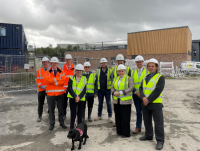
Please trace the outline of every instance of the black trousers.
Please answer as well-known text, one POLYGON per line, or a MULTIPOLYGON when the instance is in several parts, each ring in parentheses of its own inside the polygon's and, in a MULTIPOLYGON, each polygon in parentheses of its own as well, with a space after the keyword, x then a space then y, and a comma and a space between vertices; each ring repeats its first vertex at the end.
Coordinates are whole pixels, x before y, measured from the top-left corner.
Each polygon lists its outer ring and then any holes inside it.
POLYGON ((116 125, 117 134, 120 135, 128 137, 130 137, 130 127, 131 111, 131 104, 125 105, 121 105, 120 106, 119 101, 118 99, 118 104, 114 104, 115 117, 116 125))
POLYGON ((94 96, 86 96, 86 100, 84 102, 84 108, 86 108, 86 103, 87 101, 87 105, 89 109, 93 108, 94 100, 94 96))
POLYGON ((55 105, 57 102, 58 114, 58 118, 60 123, 64 123, 63 116, 63 98, 64 96, 62 95, 58 95, 60 96, 47 96, 48 105, 49 107, 49 111, 50 123, 51 125, 55 124, 55 105))
POLYGON ((69 99, 70 103, 71 118, 70 123, 70 129, 73 129, 74 128, 74 124, 76 116, 76 114, 78 118, 78 122, 77 124, 81 123, 82 121, 82 115, 84 103, 84 101, 80 101, 77 103, 74 101, 76 100, 71 98, 69 99))
POLYGON ((38 94, 38 115, 41 116, 43 112, 43 107, 45 99, 46 93, 45 91, 40 91, 38 94))
POLYGON ((66 116, 67 112, 66 109, 67 111, 68 101, 68 96, 67 98, 68 91, 66 89, 66 93, 64 93, 63 107, 63 116, 66 116))
POLYGON ((152 137, 153 139, 153 133, 152 118, 153 116, 155 128, 155 134, 157 142, 161 142, 164 143, 164 125, 163 114, 162 109, 151 109, 153 110, 146 108, 148 107, 146 107, 142 109, 143 113, 143 117, 145 129, 145 135, 146 137, 151 139, 152 137))

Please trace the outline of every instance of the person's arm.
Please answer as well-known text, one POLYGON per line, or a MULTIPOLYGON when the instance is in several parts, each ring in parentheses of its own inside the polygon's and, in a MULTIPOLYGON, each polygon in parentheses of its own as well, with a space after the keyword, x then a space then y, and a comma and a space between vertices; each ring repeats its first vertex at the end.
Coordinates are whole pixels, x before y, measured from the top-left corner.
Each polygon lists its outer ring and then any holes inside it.
POLYGON ((45 76, 44 76, 46 84, 55 84, 56 78, 50 77, 47 75, 49 74, 48 71, 46 71, 45 76))
POLYGON ((143 92, 143 80, 142 82, 139 89, 140 95, 140 97, 142 100, 145 96, 143 92))
POLYGON ((128 76, 131 77, 131 69, 129 68, 128 76))
POLYGON ((39 75, 39 71, 38 69, 37 74, 36 83, 39 89, 42 85, 42 80, 41 80, 39 75))
POLYGON ((70 77, 68 83, 68 88, 67 89, 71 96, 75 99, 76 97, 77 96, 72 88, 72 81, 70 77))
POLYGON ((86 93, 86 84, 83 90, 80 94, 79 96, 81 100, 82 98, 86 93))
POLYGON ((133 91, 133 87, 134 87, 133 81, 131 77, 129 77, 128 80, 128 89, 123 90, 123 94, 125 95, 132 92, 133 91))
POLYGON ((96 94, 98 94, 98 90, 97 79, 97 75, 95 75, 95 79, 94 88, 94 94, 98 95, 96 94))
MULTIPOLYGON (((58 78, 56 78, 58 85, 59 86, 63 86, 65 83, 65 74, 61 72, 60 74, 62 74, 61 80, 58 76, 58 78)), ((56 83, 55 82, 55 84, 56 84, 56 83)))
POLYGON ((147 98, 150 103, 151 103, 156 99, 157 99, 162 92, 164 88, 165 84, 165 80, 164 76, 161 76, 158 81, 156 87, 152 93, 150 94, 148 98, 147 98))
POLYGON ((111 89, 111 93, 113 96, 115 91, 114 88, 114 83, 112 83, 111 89))
POLYGON ((111 82, 112 84, 114 76, 114 75, 111 69, 111 76, 110 74, 111 82))

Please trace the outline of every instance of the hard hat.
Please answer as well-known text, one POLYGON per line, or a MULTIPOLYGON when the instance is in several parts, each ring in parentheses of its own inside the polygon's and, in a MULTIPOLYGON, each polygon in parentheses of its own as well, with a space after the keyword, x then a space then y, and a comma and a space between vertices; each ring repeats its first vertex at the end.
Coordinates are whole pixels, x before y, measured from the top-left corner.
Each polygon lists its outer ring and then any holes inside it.
POLYGON ((154 63, 158 65, 159 65, 158 61, 155 59, 153 58, 149 60, 147 64, 148 66, 148 63, 154 63))
POLYGON ((107 63, 107 59, 105 58, 101 58, 100 63, 107 63))
POLYGON ((50 62, 59 63, 59 61, 57 57, 52 57, 50 62))
POLYGON ((86 66, 91 66, 90 62, 85 62, 84 64, 84 68, 86 66))
POLYGON ((43 57, 42 59, 42 63, 44 61, 49 61, 48 57, 43 57))
POLYGON ((65 57, 65 59, 72 59, 72 56, 69 54, 68 53, 65 57))
POLYGON ((122 70, 122 69, 126 70, 126 68, 123 64, 119 64, 121 65, 118 65, 117 70, 122 70))
POLYGON ((84 70, 84 68, 82 64, 77 64, 75 68, 75 70, 84 70))
POLYGON ((116 58, 116 60, 124 60, 124 56, 122 54, 118 54, 116 58))
POLYGON ((138 61, 144 61, 144 58, 140 55, 139 55, 135 58, 135 62, 138 61))

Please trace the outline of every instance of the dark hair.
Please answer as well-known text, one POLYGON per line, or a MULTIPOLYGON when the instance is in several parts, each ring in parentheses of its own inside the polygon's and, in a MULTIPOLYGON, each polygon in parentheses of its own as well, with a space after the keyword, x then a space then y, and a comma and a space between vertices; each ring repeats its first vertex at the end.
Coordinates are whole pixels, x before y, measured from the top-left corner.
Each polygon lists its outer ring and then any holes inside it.
MULTIPOLYGON (((157 66, 156 73, 158 73, 158 71, 159 65, 155 63, 156 68, 157 66)), ((147 65, 147 70, 148 68, 148 63, 147 65)))

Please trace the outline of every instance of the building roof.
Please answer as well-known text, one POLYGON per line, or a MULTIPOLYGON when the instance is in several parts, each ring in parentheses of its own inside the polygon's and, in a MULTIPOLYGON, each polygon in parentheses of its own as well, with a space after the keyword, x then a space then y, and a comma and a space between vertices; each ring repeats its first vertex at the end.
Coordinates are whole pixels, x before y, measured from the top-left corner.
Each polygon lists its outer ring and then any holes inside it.
POLYGON ((198 40, 192 40, 192 43, 200 43, 200 39, 198 40))
MULTIPOLYGON (((154 29, 155 30, 137 31, 137 32, 132 32, 127 34, 132 34, 132 33, 149 32, 149 31, 158 31, 158 30, 176 29, 176 28, 185 28, 185 27, 188 27, 189 28, 188 26, 181 26, 181 27, 163 28, 163 29, 154 29)), ((189 29, 190 30, 190 29, 189 29)), ((191 31, 190 32, 191 32, 191 31)))

